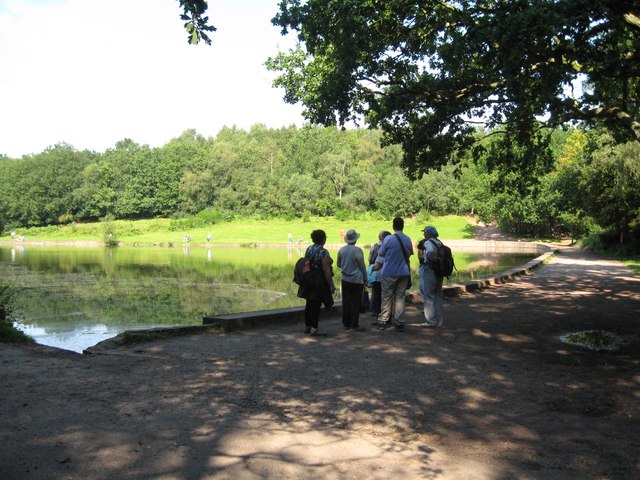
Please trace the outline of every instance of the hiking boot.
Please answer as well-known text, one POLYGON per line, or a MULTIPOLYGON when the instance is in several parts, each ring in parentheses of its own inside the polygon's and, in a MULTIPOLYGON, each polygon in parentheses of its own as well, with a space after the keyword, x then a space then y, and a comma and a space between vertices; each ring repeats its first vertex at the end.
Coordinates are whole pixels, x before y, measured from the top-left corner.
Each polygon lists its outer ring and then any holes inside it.
POLYGON ((388 327, 386 322, 378 322, 377 325, 377 330, 382 331, 386 330, 388 327))

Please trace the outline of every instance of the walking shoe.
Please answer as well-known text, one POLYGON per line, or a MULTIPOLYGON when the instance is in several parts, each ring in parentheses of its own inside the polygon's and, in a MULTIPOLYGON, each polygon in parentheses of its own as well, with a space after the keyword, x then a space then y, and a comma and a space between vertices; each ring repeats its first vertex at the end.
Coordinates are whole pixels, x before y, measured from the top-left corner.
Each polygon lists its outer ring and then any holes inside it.
POLYGON ((426 322, 422 323, 421 322, 420 326, 423 327, 435 328, 439 326, 438 324, 433 324, 426 322))
POLYGON ((401 332, 405 331, 404 330, 404 326, 403 324, 399 324, 395 326, 396 331, 401 332))
POLYGON ((305 327, 304 334, 309 334, 311 331, 311 327, 307 327, 309 326, 305 327))
POLYGON ((377 322, 377 330, 383 331, 387 329, 387 324, 383 322, 379 322, 378 324, 377 322))
POLYGON ((317 329, 311 328, 310 334, 308 335, 313 336, 327 336, 327 334, 323 332, 321 332, 317 329))

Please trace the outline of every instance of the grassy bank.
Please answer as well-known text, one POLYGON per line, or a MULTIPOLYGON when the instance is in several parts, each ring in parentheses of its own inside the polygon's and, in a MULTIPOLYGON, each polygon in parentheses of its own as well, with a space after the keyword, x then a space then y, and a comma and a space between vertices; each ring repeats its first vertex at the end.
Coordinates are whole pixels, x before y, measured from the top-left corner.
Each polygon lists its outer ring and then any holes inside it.
MULTIPOLYGON (((107 233, 111 233, 113 239, 125 244, 182 244, 185 236, 189 235, 193 244, 204 244, 210 233, 212 237, 211 244, 287 244, 289 232, 295 244, 301 236, 304 242, 310 242, 310 232, 315 229, 322 229, 326 231, 329 244, 341 244, 340 232, 354 227, 361 235, 359 245, 368 245, 376 242, 378 234, 381 230, 391 230, 391 220, 350 220, 344 221, 333 218, 319 217, 311 217, 309 221, 276 219, 268 220, 243 219, 197 228, 180 228, 181 222, 168 219, 160 219, 129 221, 117 220, 106 223, 93 223, 23 229, 16 229, 16 236, 23 236, 26 241, 54 241, 67 242, 90 241, 101 242, 105 240, 107 233)), ((431 219, 429 222, 406 219, 405 232, 415 240, 422 239, 421 230, 428 224, 436 225, 443 240, 472 238, 475 228, 471 220, 460 216, 446 216, 431 219)), ((4 235, 0 240, 10 240, 10 235, 4 235)))

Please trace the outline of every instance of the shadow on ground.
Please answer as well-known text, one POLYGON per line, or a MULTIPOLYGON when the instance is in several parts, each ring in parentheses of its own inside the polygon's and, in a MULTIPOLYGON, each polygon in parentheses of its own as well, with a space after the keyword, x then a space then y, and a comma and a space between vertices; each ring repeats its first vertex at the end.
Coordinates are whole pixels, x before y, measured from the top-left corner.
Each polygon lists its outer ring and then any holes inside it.
POLYGON ((392 331, 342 332, 340 319, 325 315, 321 323, 331 336, 316 339, 301 334, 302 326, 280 326, 222 335, 198 335, 151 342, 86 357, 39 347, 0 346, 2 394, 0 401, 0 477, 7 479, 98 478, 138 479, 281 478, 423 478, 427 479, 638 478, 640 442, 640 370, 638 350, 638 322, 640 311, 640 280, 618 263, 597 259, 566 248, 551 263, 514 282, 447 301, 444 329, 422 329, 420 309, 408 308, 409 328, 403 333, 392 331), (597 353, 561 344, 560 335, 584 329, 608 329, 628 340, 627 347, 618 353, 597 353))

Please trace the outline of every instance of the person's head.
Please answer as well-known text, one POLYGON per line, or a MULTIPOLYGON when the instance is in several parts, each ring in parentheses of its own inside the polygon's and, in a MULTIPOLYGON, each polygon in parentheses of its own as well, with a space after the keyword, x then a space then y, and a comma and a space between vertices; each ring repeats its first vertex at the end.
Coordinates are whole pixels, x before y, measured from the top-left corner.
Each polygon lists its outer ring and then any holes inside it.
POLYGON ((439 236, 436 228, 432 226, 426 226, 423 231, 425 238, 436 238, 439 236))
POLYGON ((390 232, 386 231, 380 231, 378 237, 379 241, 383 241, 386 236, 390 235, 390 232))
POLYGON ((354 229, 349 229, 344 237, 344 241, 348 244, 352 245, 356 243, 357 240, 360 236, 359 232, 358 234, 354 229))
POLYGON ((324 230, 315 230, 311 232, 311 238, 314 244, 323 245, 326 243, 326 234, 324 230))
POLYGON ((404 228, 404 220, 400 217, 395 217, 393 220, 393 227, 394 231, 402 231, 404 228))

